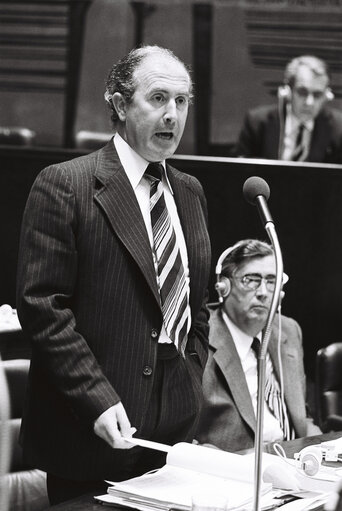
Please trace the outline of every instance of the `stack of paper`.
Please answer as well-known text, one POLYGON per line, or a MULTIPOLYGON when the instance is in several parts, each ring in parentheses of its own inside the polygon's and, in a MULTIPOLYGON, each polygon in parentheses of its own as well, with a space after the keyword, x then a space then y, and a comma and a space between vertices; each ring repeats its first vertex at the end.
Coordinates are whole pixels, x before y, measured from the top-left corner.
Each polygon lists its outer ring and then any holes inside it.
MULTIPOLYGON (((103 502, 123 505, 136 508, 144 511, 154 509, 176 509, 187 511, 191 509, 192 496, 206 488, 211 492, 226 495, 229 502, 229 508, 250 507, 254 497, 254 463, 250 458, 216 449, 185 443, 179 443, 172 447, 168 453, 166 465, 155 472, 125 481, 117 483, 111 482, 106 495, 95 498, 103 502)), ((261 491, 263 495, 272 489, 272 484, 262 484, 261 491)))
MULTIPOLYGON (((191 511, 192 497, 205 489, 213 494, 225 495, 230 510, 239 511, 253 509, 254 495, 254 454, 244 456, 216 449, 185 443, 179 443, 172 447, 166 446, 164 450, 168 452, 165 466, 158 470, 132 479, 120 482, 109 482, 108 494, 94 497, 103 504, 118 505, 134 508, 143 511, 169 510, 191 511)), ((263 475, 269 474, 268 482, 261 484, 260 506, 262 510, 271 509, 280 506, 279 489, 283 490, 281 494, 291 491, 301 502, 284 505, 290 510, 297 511, 308 510, 325 501, 327 492, 334 490, 336 483, 335 474, 320 474, 316 477, 303 476, 295 465, 293 460, 285 460, 276 455, 263 454, 263 475)))

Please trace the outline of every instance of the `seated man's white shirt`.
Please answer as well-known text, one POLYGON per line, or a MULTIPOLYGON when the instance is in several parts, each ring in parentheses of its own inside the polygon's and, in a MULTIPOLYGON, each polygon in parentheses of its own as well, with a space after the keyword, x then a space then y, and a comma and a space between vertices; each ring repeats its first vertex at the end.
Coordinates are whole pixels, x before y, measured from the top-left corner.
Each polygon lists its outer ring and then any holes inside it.
MULTIPOLYGON (((153 236, 150 211, 150 182, 148 178, 144 177, 144 173, 149 163, 134 151, 117 132, 114 137, 114 144, 122 165, 134 191, 142 214, 147 231, 152 250, 153 245, 153 236)), ((176 237, 185 273, 186 283, 188 290, 188 298, 190 291, 189 269, 187 251, 185 240, 173 195, 172 189, 165 172, 162 179, 164 195, 167 208, 169 212, 176 237)), ((170 343, 172 342, 166 333, 164 322, 157 342, 164 343, 170 343)), ((153 249, 152 254, 154 261, 155 268, 157 271, 157 262, 153 249)), ((165 170, 165 160, 159 163, 161 163, 165 170)), ((188 331, 191 325, 191 319, 188 323, 188 331)), ((190 309, 189 316, 191 318, 190 309)))
MULTIPOLYGON (((257 393, 258 385, 257 360, 252 347, 253 338, 249 336, 239 329, 230 319, 224 311, 222 311, 223 318, 231 334, 239 356, 246 379, 247 384, 251 398, 254 411, 256 416, 257 408, 257 393)), ((264 409, 263 439, 266 443, 275 441, 283 440, 284 436, 278 420, 273 415, 265 400, 264 409)))
POLYGON ((307 121, 304 123, 299 120, 292 112, 290 106, 288 106, 287 111, 285 123, 284 135, 283 150, 282 159, 287 161, 291 160, 295 148, 298 131, 300 125, 303 124, 305 128, 303 134, 303 145, 305 149, 303 154, 300 160, 305 160, 308 155, 310 149, 312 133, 314 126, 314 121, 312 120, 307 121))

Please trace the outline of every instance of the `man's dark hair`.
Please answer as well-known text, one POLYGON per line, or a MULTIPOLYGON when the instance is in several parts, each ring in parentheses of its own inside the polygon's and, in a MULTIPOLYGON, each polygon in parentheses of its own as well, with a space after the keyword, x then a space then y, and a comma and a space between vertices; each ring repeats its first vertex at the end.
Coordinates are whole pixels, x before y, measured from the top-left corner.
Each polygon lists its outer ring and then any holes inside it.
POLYGON ((244 264, 255 258, 260 258, 272 255, 275 253, 271 245, 263 241, 255 239, 246 239, 241 241, 236 244, 236 248, 229 253, 223 262, 222 267, 221 275, 228 277, 232 277, 235 271, 239 268, 241 264, 244 264))
POLYGON ((136 84, 133 76, 134 72, 144 59, 154 54, 158 54, 174 60, 183 65, 189 76, 190 84, 190 99, 191 99, 193 87, 190 72, 190 68, 175 55, 171 50, 155 45, 151 46, 143 46, 132 50, 125 56, 116 63, 113 66, 106 81, 105 99, 111 111, 111 119, 114 125, 114 127, 118 120, 118 116, 113 104, 112 99, 115 92, 120 92, 128 104, 131 101, 136 88, 136 84))

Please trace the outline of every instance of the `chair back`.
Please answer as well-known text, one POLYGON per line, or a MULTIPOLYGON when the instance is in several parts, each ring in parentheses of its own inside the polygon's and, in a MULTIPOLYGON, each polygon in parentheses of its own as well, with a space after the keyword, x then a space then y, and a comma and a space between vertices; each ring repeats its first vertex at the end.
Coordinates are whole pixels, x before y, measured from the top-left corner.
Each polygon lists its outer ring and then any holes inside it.
POLYGON ((8 127, 0 126, 0 144, 10 145, 31 146, 33 144, 36 134, 33 130, 23 127, 8 127))
POLYGON ((316 357, 316 406, 318 421, 319 425, 323 432, 331 430, 329 419, 330 416, 342 416, 342 342, 336 342, 329 345, 318 350, 316 357))
POLYGON ((42 511, 48 508, 49 503, 46 486, 46 473, 31 466, 24 462, 22 449, 19 443, 19 436, 29 370, 30 363, 30 359, 9 359, 1 362, 7 381, 9 393, 10 405, 10 416, 11 454, 10 472, 4 476, 5 485, 8 490, 9 502, 9 510, 18 511, 42 511))
POLYGON ((26 359, 14 359, 12 360, 6 360, 1 362, 6 376, 10 398, 10 411, 11 415, 10 426, 12 438, 12 454, 10 471, 13 472, 29 468, 24 465, 23 460, 21 447, 18 443, 20 428, 27 383, 30 361, 26 359))

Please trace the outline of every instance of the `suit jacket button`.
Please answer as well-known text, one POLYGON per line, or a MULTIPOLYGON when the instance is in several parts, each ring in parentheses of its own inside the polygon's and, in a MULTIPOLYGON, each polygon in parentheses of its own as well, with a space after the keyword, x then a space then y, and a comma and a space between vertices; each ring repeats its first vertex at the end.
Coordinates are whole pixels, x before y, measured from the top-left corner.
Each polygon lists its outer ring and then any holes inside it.
POLYGON ((146 376, 151 376, 151 375, 153 371, 151 367, 149 366, 145 366, 143 369, 143 374, 146 376))
POLYGON ((157 338, 159 334, 158 335, 158 330, 154 328, 151 331, 151 336, 154 340, 155 339, 157 338))

